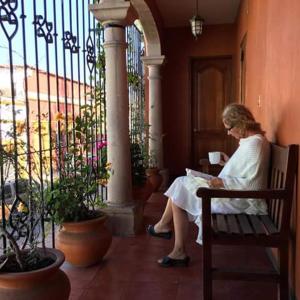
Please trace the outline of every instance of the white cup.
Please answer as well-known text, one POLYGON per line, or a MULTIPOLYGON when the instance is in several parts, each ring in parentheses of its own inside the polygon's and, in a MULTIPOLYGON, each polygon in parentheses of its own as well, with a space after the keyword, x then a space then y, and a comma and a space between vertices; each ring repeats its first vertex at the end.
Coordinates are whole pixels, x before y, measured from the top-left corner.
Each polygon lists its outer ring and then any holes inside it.
POLYGON ((219 164, 221 157, 221 153, 216 151, 214 152, 209 152, 208 154, 210 163, 213 164, 219 164))

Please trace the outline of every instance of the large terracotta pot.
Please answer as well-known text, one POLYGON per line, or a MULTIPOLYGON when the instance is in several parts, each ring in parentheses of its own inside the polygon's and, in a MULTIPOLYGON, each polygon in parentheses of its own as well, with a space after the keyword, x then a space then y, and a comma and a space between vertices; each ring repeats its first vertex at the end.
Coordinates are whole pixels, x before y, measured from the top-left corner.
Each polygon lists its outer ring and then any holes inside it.
POLYGON ((0 300, 51 300, 55 299, 66 300, 69 298, 70 290, 70 282, 65 273, 58 268, 63 264, 65 258, 63 253, 55 249, 46 249, 47 256, 52 257, 55 261, 52 265, 38 270, 16 273, 0 273, 0 300))
POLYGON ((103 257, 109 248, 112 240, 112 235, 105 225, 107 217, 106 215, 101 215, 100 217, 86 221, 76 222, 65 222, 62 227, 57 236, 56 243, 56 247, 62 251, 63 251, 66 257, 66 261, 76 266, 84 267, 92 265, 102 260, 103 257))
POLYGON ((150 183, 148 179, 147 180, 142 186, 133 186, 132 189, 132 194, 133 200, 137 202, 140 201, 141 201, 144 205, 152 193, 153 192, 153 188, 151 183, 150 183))
POLYGON ((159 173, 159 169, 157 168, 148 168, 150 169, 146 169, 146 173, 147 177, 153 188, 153 192, 156 192, 159 188, 162 183, 163 179, 161 175, 159 173))

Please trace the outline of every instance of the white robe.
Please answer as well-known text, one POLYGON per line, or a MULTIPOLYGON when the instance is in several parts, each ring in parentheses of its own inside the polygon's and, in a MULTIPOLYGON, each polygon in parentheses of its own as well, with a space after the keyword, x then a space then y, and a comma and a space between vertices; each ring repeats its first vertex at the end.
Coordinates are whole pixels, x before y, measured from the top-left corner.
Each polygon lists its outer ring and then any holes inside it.
MULTIPOLYGON (((225 165, 218 177, 222 178, 225 189, 238 189, 236 190, 246 189, 250 190, 263 189, 267 187, 267 182, 269 162, 270 148, 269 143, 264 136, 257 134, 246 138, 240 139, 239 147, 225 165)), ((197 173, 187 172, 187 176, 177 178, 165 193, 176 205, 188 212, 189 220, 195 222, 199 228, 197 242, 202 245, 202 206, 201 199, 195 195, 199 187, 209 187, 206 183, 205 179, 192 175, 197 173)), ((253 214, 258 214, 262 215, 267 213, 267 206, 264 200, 256 199, 240 199, 212 198, 211 208, 213 213, 236 214, 240 213, 253 214)))

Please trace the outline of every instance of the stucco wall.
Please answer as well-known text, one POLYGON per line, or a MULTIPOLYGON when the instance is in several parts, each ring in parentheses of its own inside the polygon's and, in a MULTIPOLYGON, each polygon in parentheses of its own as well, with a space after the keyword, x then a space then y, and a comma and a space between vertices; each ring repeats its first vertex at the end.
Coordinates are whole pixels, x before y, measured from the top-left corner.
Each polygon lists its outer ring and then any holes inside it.
POLYGON ((164 38, 162 41, 162 52, 166 57, 166 64, 162 67, 163 105, 163 118, 164 142, 165 164, 170 170, 171 175, 178 175, 183 173, 185 168, 190 165, 191 143, 191 97, 190 92, 191 88, 190 71, 190 64, 191 58, 229 55, 233 55, 235 50, 235 38, 236 34, 234 25, 219 25, 204 27, 203 33, 196 41, 192 35, 189 27, 185 28, 167 29, 164 34, 164 38))
MULTIPOLYGON (((284 1, 276 0, 252 0, 243 2, 240 13, 238 27, 237 52, 243 35, 247 33, 246 103, 261 122, 270 140, 283 144, 300 143, 300 103, 299 99, 300 91, 300 18, 300 2, 296 0, 288 0, 284 1)), ((293 247, 291 247, 291 283, 296 291, 297 299, 300 299, 300 224, 299 220, 300 216, 299 195, 294 206, 292 225, 294 230, 291 239, 293 247)))

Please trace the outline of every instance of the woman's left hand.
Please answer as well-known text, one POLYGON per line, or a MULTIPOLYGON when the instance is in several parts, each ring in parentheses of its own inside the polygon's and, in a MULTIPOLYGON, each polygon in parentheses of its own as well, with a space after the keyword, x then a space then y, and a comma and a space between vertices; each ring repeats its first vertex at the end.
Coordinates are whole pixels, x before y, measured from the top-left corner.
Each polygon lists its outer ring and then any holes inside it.
POLYGON ((221 178, 215 177, 211 179, 208 182, 209 187, 214 188, 224 188, 224 184, 221 178))

